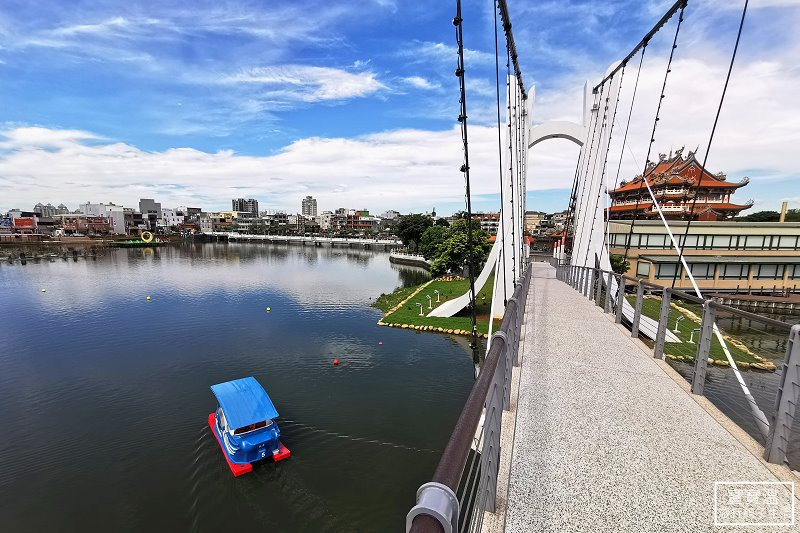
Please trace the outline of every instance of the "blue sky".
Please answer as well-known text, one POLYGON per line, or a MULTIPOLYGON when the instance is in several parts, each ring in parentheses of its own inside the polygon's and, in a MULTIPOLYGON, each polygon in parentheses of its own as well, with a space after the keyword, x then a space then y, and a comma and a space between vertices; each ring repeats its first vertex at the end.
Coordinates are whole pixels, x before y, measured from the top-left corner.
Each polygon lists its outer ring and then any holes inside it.
MULTIPOLYGON (((115 202, 134 206, 139 197, 155 197, 167 205, 197 205, 209 209, 227 208, 233 196, 257 197, 263 207, 296 211, 306 193, 319 197, 321 210, 341 207, 449 212, 463 207, 459 141, 454 119, 458 113, 457 81, 455 77, 454 2, 365 0, 358 2, 108 2, 3 2, 0 8, 0 170, 0 210, 44 203, 115 202)), ((798 140, 797 105, 788 87, 798 80, 798 40, 790 31, 800 20, 796 0, 752 1, 739 59, 709 166, 735 180, 747 175, 753 180, 739 200, 754 199, 758 207, 775 209, 782 198, 800 204, 800 188, 792 151, 798 140)), ((534 122, 556 119, 580 120, 583 81, 599 78, 610 63, 624 54, 665 10, 669 2, 509 1, 525 82, 536 87, 534 122)), ((691 3, 678 51, 668 113, 656 150, 705 144, 740 13, 739 2, 705 1, 691 3)), ((469 113, 471 117, 476 207, 484 210, 498 207, 492 2, 463 2, 469 113)), ((529 209, 555 210, 565 207, 578 149, 563 140, 531 151, 529 209)), ((623 175, 637 173, 636 155, 642 163, 667 45, 674 27, 669 25, 650 46, 642 86, 651 88, 637 103, 630 138, 632 156, 623 162, 623 175)))

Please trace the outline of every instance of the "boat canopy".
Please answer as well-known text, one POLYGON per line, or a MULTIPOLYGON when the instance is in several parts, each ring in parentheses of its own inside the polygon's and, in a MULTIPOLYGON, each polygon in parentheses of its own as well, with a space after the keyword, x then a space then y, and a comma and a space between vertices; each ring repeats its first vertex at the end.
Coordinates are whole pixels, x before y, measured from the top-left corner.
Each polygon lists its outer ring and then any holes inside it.
POLYGON ((236 429, 263 421, 278 418, 278 413, 266 392, 257 380, 251 376, 210 386, 224 412, 230 428, 236 429))

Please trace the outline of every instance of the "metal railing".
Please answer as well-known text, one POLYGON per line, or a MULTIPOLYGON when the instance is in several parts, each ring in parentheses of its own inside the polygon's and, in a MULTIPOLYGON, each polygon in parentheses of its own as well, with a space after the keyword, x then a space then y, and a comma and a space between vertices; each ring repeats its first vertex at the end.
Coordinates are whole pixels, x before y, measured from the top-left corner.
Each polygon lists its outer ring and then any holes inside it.
MULTIPOLYGON (((793 429, 796 407, 800 399, 800 324, 795 325, 731 307, 678 290, 601 269, 571 265, 553 259, 557 279, 566 283, 604 309, 606 313, 615 314, 615 323, 623 323, 630 329, 632 337, 640 337, 640 328, 643 315, 658 322, 654 336, 650 330, 654 357, 692 364, 685 373, 693 394, 704 395, 730 417, 732 412, 731 402, 750 407, 755 423, 744 413, 733 420, 764 446, 764 457, 768 462, 785 464, 795 469, 800 468, 800 457, 789 457, 789 451, 798 448, 800 425, 793 429), (730 367, 732 359, 737 369, 720 370, 734 373, 741 384, 709 392, 706 388, 709 366, 730 367), (758 380, 760 405, 751 395, 740 375, 739 367, 768 372, 775 368, 775 380, 758 380), (626 300, 634 307, 632 317, 623 317, 623 310, 626 300), (749 337, 762 355, 757 354, 741 340, 749 337), (737 399, 726 393, 738 389, 737 399), (769 360, 777 360, 777 367, 769 360)), ((739 407, 739 413, 748 411, 739 407)))
POLYGON ((416 533, 433 533, 480 532, 485 511, 494 513, 502 423, 502 411, 510 409, 512 368, 519 365, 518 356, 520 334, 531 277, 531 268, 528 264, 508 302, 500 328, 492 337, 488 353, 431 481, 422 485, 417 492, 417 503, 406 516, 406 531, 416 533))

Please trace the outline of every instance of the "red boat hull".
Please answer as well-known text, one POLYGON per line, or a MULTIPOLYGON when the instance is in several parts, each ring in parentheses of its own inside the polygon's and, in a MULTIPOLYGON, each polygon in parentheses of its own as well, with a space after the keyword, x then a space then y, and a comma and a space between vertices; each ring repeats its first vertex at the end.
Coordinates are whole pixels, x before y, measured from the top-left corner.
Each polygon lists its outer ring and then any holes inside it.
MULTIPOLYGON (((215 413, 210 413, 208 416, 208 424, 211 431, 220 446, 222 454, 226 461, 232 473, 236 477, 252 472, 252 464, 237 464, 232 462, 226 452, 225 453, 224 445, 221 441, 215 429, 216 421, 215 413)), ((274 462, 275 462, 291 457, 291 452, 280 442, 280 451, 272 456, 274 462)))

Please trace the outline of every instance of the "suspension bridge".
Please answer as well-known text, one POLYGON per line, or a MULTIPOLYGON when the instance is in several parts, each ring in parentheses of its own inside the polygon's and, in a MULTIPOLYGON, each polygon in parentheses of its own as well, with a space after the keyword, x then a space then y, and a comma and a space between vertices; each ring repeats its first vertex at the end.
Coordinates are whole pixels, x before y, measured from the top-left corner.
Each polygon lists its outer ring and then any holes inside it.
MULTIPOLYGON (((407 532, 624 531, 667 531, 760 530, 764 527, 794 527, 796 469, 800 468, 800 440, 794 418, 800 395, 800 325, 795 326, 717 303, 700 292, 682 252, 693 219, 690 214, 683 236, 673 234, 646 176, 658 163, 651 160, 677 55, 681 53, 681 29, 691 10, 687 0, 676 1, 628 53, 608 67, 601 80, 585 85, 583 121, 535 123, 535 90, 524 85, 507 1, 494 0, 498 182, 501 203, 499 235, 482 271, 477 270, 469 253, 470 290, 431 312, 447 317, 473 305, 475 293, 494 275, 492 315, 503 320, 490 339, 476 382, 435 471, 419 489, 405 520, 407 532), (629 147, 631 118, 641 97, 640 81, 645 55, 660 52, 652 43, 658 34, 669 44, 659 50, 666 56, 655 110, 636 192, 655 209, 693 286, 691 293, 655 284, 612 270, 608 244, 607 192, 619 185, 623 154, 629 147), (566 139, 580 146, 569 202, 567 229, 547 262, 532 262, 523 235, 528 166, 539 145, 551 139, 566 139), (769 339, 780 353, 774 386, 751 389, 759 381, 743 370, 768 368, 761 357, 750 363, 734 357, 742 348, 728 332, 733 322, 769 339), (726 380, 732 386, 721 390, 716 383, 726 380)), ((466 208, 471 229, 470 167, 468 127, 469 65, 464 62, 464 14, 457 0, 455 18, 459 95, 466 208)), ((708 134, 702 168, 708 160, 745 23, 748 2, 744 0, 724 84, 708 134)), ((703 180, 702 170, 693 184, 697 193, 703 180)), ((638 198, 631 233, 640 208, 638 198)))

